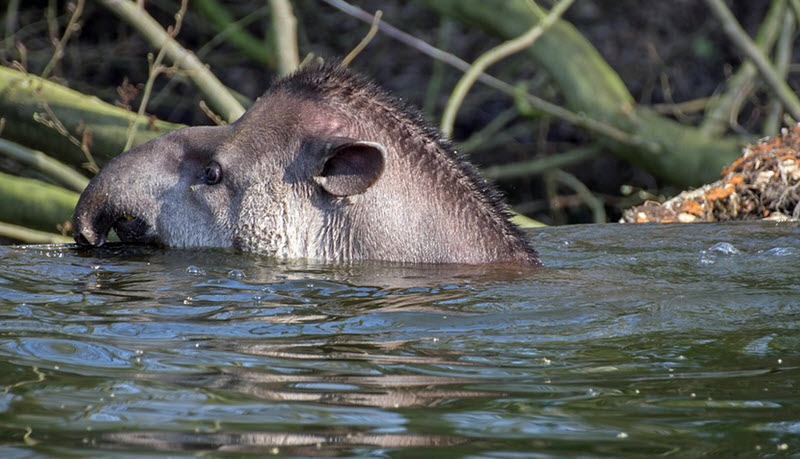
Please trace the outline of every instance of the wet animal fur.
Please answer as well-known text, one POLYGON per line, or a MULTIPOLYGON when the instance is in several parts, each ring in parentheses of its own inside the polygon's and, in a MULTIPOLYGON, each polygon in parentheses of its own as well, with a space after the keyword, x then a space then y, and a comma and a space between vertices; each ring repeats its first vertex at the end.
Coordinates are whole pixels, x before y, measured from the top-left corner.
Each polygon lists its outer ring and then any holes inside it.
POLYGON ((147 230, 128 231, 123 240, 187 247, 200 246, 232 247, 284 258, 310 258, 333 261, 366 259, 434 263, 507 263, 532 266, 538 265, 537 255, 518 228, 508 221, 507 209, 497 193, 438 131, 425 122, 419 112, 360 76, 331 63, 307 67, 277 82, 237 121, 228 126, 187 128, 149 142, 116 158, 97 175, 82 196, 75 213, 76 241, 99 246, 111 226, 124 233, 132 226, 120 221, 123 216, 144 222, 147 230), (382 153, 372 158, 380 162, 366 175, 341 175, 332 179, 356 180, 335 192, 322 174, 333 143, 342 138, 360 143, 362 149, 382 153), (226 182, 205 185, 199 178, 209 161, 220 163, 226 182))
POLYGON ((401 99, 390 94, 371 81, 333 62, 320 65, 312 65, 300 70, 288 78, 276 80, 269 91, 282 91, 303 98, 337 101, 343 105, 373 114, 380 124, 396 128, 398 136, 406 142, 402 151, 414 153, 421 149, 425 151, 435 160, 441 162, 444 168, 455 171, 456 179, 470 190, 469 197, 477 199, 488 212, 488 217, 495 229, 503 234, 533 264, 539 264, 536 251, 526 241, 520 229, 509 221, 510 213, 501 193, 481 176, 474 165, 458 152, 452 143, 443 137, 441 131, 431 126, 417 108, 407 104, 401 99))

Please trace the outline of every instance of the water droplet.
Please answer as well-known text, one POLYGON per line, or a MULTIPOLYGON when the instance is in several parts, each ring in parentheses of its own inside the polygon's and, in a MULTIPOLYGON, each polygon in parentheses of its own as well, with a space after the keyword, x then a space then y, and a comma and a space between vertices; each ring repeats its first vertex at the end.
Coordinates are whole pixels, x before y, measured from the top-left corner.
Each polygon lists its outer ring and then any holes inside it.
POLYGON ((194 276, 200 276, 205 275, 205 271, 199 267, 198 267, 194 265, 190 265, 185 270, 186 274, 194 276))
POLYGON ((798 249, 791 247, 775 247, 764 252, 763 255, 770 256, 780 257, 791 256, 796 256, 798 253, 798 249))
POLYGON ((740 252, 736 247, 729 243, 725 242, 720 242, 711 246, 708 250, 709 252, 721 254, 726 255, 734 255, 740 253, 740 252))

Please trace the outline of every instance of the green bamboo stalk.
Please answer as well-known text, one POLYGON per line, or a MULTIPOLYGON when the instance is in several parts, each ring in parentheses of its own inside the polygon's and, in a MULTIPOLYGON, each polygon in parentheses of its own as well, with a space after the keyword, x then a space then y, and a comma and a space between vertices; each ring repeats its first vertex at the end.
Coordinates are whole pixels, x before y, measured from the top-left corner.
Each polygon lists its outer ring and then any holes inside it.
POLYGON ((62 224, 71 220, 73 211, 79 197, 78 193, 73 192, 57 186, 44 183, 38 180, 0 173, 0 217, 5 222, 44 231, 52 232, 57 231, 57 225, 62 224))
MULTIPOLYGON (((737 99, 741 97, 746 88, 751 88, 758 71, 751 61, 746 60, 726 83, 726 88, 723 94, 713 97, 706 108, 706 113, 700 127, 702 133, 710 137, 717 136, 723 133, 728 126, 737 99)), ((780 28, 780 22, 786 11, 786 0, 776 0, 772 4, 757 33, 755 43, 763 52, 768 53, 777 39, 780 28)))
MULTIPOLYGON (((787 77, 789 67, 792 57, 792 50, 795 32, 795 16, 792 14, 785 14, 776 48, 774 59, 776 64, 776 69, 783 80, 787 77)), ((762 131, 765 136, 772 136, 777 135, 781 122, 783 107, 779 100, 773 99, 769 103, 762 131)))
MULTIPOLYGON (((79 131, 85 128, 91 141, 90 149, 97 162, 102 163, 122 152, 125 143, 128 126, 136 117, 135 113, 106 103, 95 97, 84 94, 27 73, 0 66, 0 114, 6 121, 1 137, 35 150, 45 151, 62 162, 79 167, 86 159, 81 149, 53 130, 34 120, 35 115, 46 113, 45 104, 72 135, 80 137, 79 131)), ((133 144, 137 145, 168 132, 178 129, 181 125, 150 119, 141 119, 136 124, 136 131, 133 144)))
MULTIPOLYGON (((566 121, 590 132, 636 148, 644 149, 655 155, 661 153, 661 147, 653 142, 635 135, 631 135, 601 120, 590 118, 584 113, 577 113, 520 90, 520 88, 500 80, 490 75, 484 73, 479 75, 478 80, 488 86, 514 98, 519 102, 523 99, 531 107, 541 112, 566 121)), ((438 61, 444 62, 453 67, 464 72, 469 70, 470 64, 454 55, 441 50, 382 21, 378 26, 382 32, 394 39, 414 48, 438 61)), ((364 22, 372 23, 373 16, 365 11, 341 0, 321 0, 324 2, 364 22)))
POLYGON ((0 154, 4 155, 18 162, 29 166, 42 172, 49 177, 76 192, 81 192, 86 186, 89 180, 85 177, 68 166, 48 156, 40 151, 30 149, 10 141, 4 139, 0 139, 0 154))
MULTIPOLYGON (((547 71, 565 99, 570 110, 560 109, 567 112, 584 114, 583 118, 605 125, 613 124, 610 134, 617 130, 633 139, 641 139, 638 146, 633 142, 619 142, 610 135, 600 139, 615 155, 642 166, 655 175, 670 183, 683 188, 713 181, 728 163, 739 157, 739 141, 731 138, 708 138, 696 128, 684 125, 660 115, 648 107, 638 106, 620 78, 602 58, 595 48, 570 24, 562 20, 555 23, 552 28, 525 52, 547 71), (658 148, 649 148, 653 143, 658 148)), ((546 17, 547 12, 527 0, 417 0, 428 8, 506 39, 518 36, 546 17)))
POLYGON ((47 232, 39 231, 17 225, 0 222, 0 236, 29 244, 65 244, 75 242, 72 238, 58 234, 47 232))
POLYGON ((292 11, 292 6, 288 0, 269 0, 272 16, 272 23, 274 32, 276 49, 278 57, 278 71, 280 75, 287 75, 295 71, 299 66, 299 54, 297 40, 297 36, 296 19, 292 11))
POLYGON ((482 170, 484 176, 490 179, 496 180, 517 178, 534 176, 542 173, 546 171, 568 166, 596 157, 600 153, 601 149, 598 145, 590 145, 586 147, 578 148, 551 156, 529 160, 493 166, 488 167, 482 170))
POLYGON ((469 90, 483 72, 490 66, 506 57, 517 53, 533 45, 563 14, 575 0, 561 0, 549 13, 544 19, 537 23, 526 32, 493 48, 479 56, 470 68, 457 83, 445 108, 441 123, 441 130, 446 137, 450 137, 457 112, 469 90))
POLYGON ((782 103, 786 109, 796 120, 800 120, 800 100, 786 82, 781 77, 765 55, 742 28, 730 10, 722 0, 706 0, 707 4, 723 26, 723 30, 739 49, 746 56, 754 63, 766 83, 782 103))

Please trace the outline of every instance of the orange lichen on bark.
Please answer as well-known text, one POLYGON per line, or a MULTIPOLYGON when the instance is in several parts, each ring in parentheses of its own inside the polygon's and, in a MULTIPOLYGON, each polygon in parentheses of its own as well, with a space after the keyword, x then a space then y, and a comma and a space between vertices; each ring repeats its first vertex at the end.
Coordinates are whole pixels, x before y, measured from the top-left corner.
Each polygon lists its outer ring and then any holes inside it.
POLYGON ((713 188, 707 192, 705 196, 708 201, 714 201, 726 198, 735 192, 735 187, 731 186, 724 186, 722 187, 717 187, 713 188))
POLYGON ((690 200, 683 203, 681 210, 682 213, 687 213, 698 217, 702 217, 705 211, 704 206, 695 201, 690 200))

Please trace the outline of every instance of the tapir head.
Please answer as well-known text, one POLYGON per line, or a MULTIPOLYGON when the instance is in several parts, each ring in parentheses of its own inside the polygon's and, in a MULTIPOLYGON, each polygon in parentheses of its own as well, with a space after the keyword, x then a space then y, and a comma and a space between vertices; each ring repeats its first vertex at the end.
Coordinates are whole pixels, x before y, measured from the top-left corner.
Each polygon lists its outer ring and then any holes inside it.
POLYGON ((112 228, 124 242, 149 243, 178 247, 228 247, 286 258, 307 258, 336 261, 367 259, 421 262, 449 262, 470 263, 503 262, 537 265, 535 253, 503 214, 504 208, 481 178, 409 110, 371 84, 339 67, 327 65, 309 68, 278 82, 235 123, 217 127, 189 127, 166 135, 121 154, 100 171, 81 196, 74 214, 75 240, 82 245, 101 246, 112 228))

